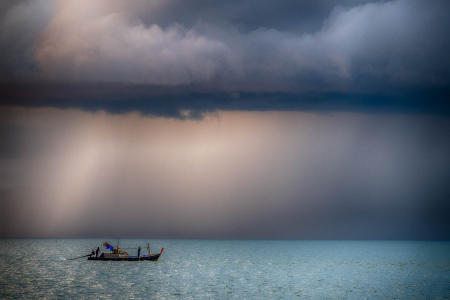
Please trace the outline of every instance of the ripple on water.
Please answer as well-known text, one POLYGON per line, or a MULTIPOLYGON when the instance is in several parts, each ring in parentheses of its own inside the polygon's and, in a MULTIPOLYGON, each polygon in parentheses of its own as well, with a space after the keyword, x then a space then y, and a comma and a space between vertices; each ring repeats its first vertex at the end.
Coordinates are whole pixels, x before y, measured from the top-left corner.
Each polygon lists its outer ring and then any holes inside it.
MULTIPOLYGON (((104 241, 92 239, 20 239, 16 240, 0 240, 0 298, 55 298, 59 297, 88 298, 158 298, 215 299, 306 298, 400 298, 404 299, 433 297, 444 298, 450 296, 450 242, 396 242, 288 241, 216 241, 194 240, 149 240, 153 248, 165 247, 166 251, 159 262, 92 262, 85 259, 75 260, 65 260, 87 252, 104 241)), ((122 240, 120 244, 132 247, 145 244, 147 240, 122 240)))

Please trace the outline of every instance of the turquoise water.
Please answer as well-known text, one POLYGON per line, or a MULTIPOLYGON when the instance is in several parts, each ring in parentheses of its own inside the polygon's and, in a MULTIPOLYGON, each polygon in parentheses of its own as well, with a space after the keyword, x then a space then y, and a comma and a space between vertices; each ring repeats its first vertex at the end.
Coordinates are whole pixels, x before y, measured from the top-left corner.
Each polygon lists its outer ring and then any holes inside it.
POLYGON ((385 298, 390 299, 437 299, 450 298, 450 242, 380 241, 244 241, 224 240, 147 240, 125 239, 119 241, 122 247, 144 246, 149 241, 153 252, 159 252, 159 248, 164 247, 165 251, 158 262, 96 262, 83 259, 70 261, 65 259, 86 253, 104 241, 103 239, 2 239, 0 243, 0 298, 91 298, 230 299, 268 299, 279 298, 322 299, 326 298, 373 299, 385 298))

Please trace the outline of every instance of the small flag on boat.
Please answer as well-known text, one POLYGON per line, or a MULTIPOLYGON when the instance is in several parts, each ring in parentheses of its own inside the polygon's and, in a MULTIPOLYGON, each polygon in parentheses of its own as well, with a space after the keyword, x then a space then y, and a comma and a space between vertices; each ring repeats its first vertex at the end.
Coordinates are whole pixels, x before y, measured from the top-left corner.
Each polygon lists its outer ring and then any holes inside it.
POLYGON ((106 242, 105 241, 104 245, 106 249, 112 250, 115 248, 113 246, 106 242))

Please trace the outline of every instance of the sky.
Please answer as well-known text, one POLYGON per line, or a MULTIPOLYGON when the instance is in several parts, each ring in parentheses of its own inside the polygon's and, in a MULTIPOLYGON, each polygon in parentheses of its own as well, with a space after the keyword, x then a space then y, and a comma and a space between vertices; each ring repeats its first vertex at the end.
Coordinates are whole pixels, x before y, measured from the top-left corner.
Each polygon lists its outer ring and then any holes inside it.
POLYGON ((450 52, 448 1, 269 1, 144 0, 118 1, 53 0, 7 1, 0 3, 0 202, 0 237, 131 237, 301 239, 449 239, 450 235, 450 52))

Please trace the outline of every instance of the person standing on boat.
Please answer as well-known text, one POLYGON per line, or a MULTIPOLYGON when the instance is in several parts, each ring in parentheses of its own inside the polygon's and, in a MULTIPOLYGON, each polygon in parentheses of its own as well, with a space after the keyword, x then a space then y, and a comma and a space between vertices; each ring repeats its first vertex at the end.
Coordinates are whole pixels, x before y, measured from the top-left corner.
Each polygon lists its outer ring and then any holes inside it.
POLYGON ((140 257, 141 247, 139 245, 138 249, 138 253, 137 256, 139 260, 140 257))
POLYGON ((100 250, 98 246, 95 252, 95 255, 97 258, 100 250))

